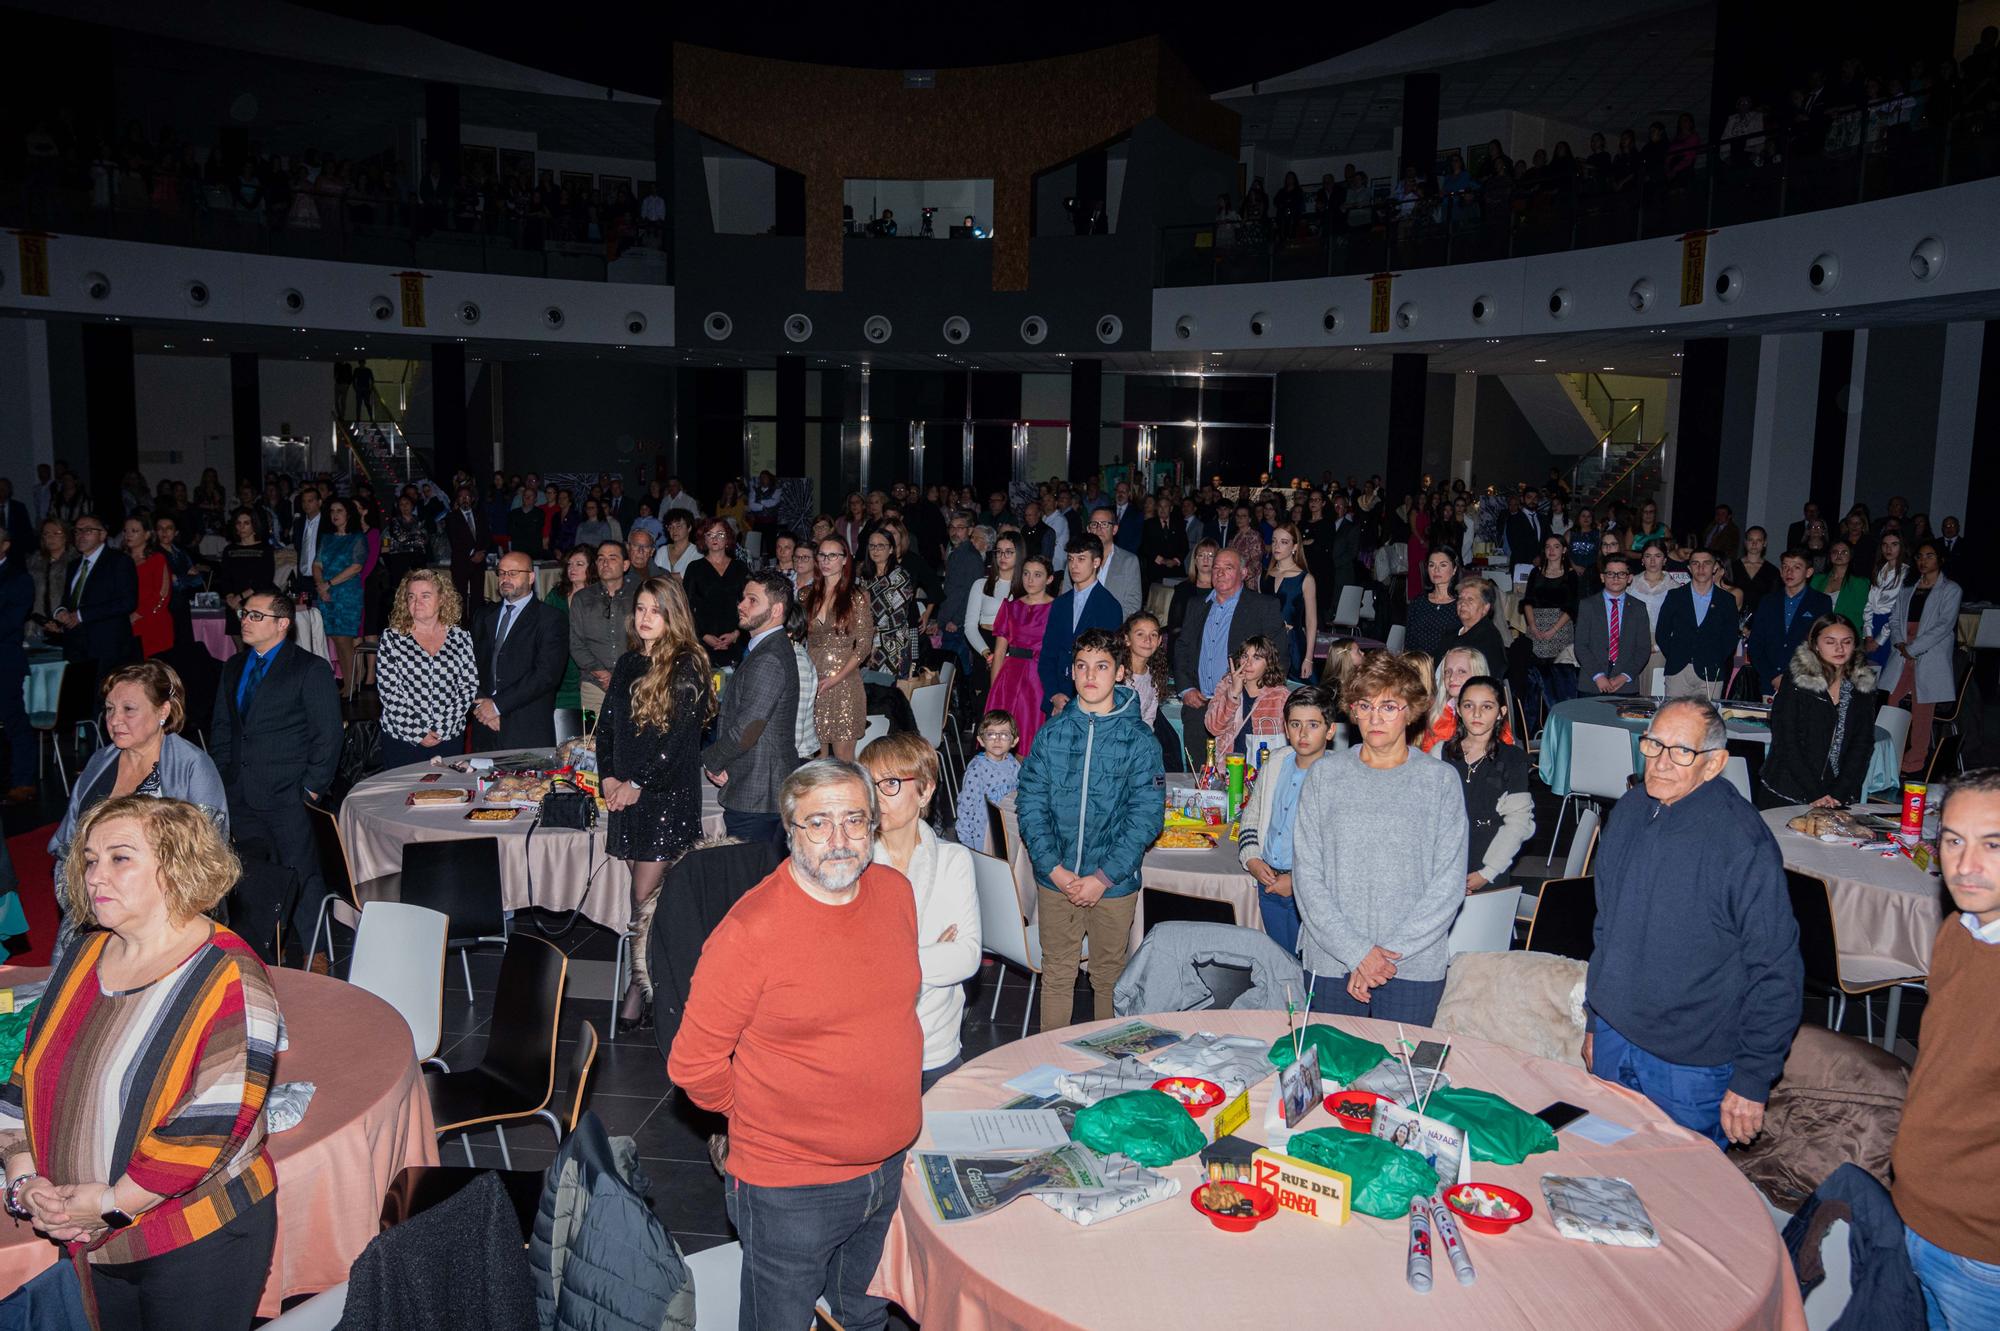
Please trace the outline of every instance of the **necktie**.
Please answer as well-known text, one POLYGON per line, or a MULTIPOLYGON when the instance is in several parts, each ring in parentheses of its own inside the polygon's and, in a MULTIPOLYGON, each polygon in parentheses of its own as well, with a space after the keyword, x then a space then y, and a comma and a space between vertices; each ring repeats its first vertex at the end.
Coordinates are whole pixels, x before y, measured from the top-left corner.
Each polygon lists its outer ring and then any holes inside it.
POLYGON ((70 588, 68 598, 70 608, 76 609, 80 602, 80 595, 93 566, 93 560, 86 558, 80 561, 77 574, 70 588))
POLYGON ((1617 664, 1621 623, 1621 615, 1622 597, 1613 597, 1609 603, 1609 612, 1608 629, 1609 645, 1608 664, 1614 668, 1617 664))
POLYGON ((499 657, 505 640, 510 630, 516 611, 515 603, 509 602, 503 604, 496 630, 494 648, 494 671, 497 680, 499 657))
POLYGON ((271 656, 254 655, 245 670, 239 685, 237 700, 239 714, 247 715, 256 694, 269 667, 271 656))

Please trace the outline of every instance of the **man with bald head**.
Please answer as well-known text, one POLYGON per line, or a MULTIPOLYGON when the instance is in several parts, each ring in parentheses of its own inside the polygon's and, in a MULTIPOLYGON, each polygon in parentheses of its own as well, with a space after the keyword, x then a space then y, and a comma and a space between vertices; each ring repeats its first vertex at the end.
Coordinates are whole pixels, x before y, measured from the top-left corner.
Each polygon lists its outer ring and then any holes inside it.
POLYGON ((569 664, 567 615, 537 597, 533 561, 525 552, 511 551, 500 558, 498 569, 499 604, 485 610, 476 622, 473 635, 480 689, 472 710, 474 750, 554 747, 554 699, 569 664))
POLYGON ((1228 672, 1230 661, 1245 639, 1262 634, 1275 644, 1285 641, 1286 630, 1276 597, 1247 588, 1240 553, 1226 546, 1216 554, 1211 572, 1212 591, 1190 603, 1172 653, 1173 682, 1185 706, 1182 716, 1186 747, 1192 763, 1202 763, 1208 737, 1202 718, 1208 702, 1228 672))
POLYGON ((1640 742, 1645 782, 1619 799, 1604 830, 1597 859, 1595 944, 1587 983, 1588 1030, 1583 1053, 1594 1075, 1643 1093, 1675 1121, 1722 1146, 1749 1143, 1760 1131, 1769 1090, 1781 1071, 1800 1018, 1804 976, 1781 850, 1762 817, 1721 775, 1728 760, 1724 719, 1707 698, 1679 697, 1662 704, 1640 742))

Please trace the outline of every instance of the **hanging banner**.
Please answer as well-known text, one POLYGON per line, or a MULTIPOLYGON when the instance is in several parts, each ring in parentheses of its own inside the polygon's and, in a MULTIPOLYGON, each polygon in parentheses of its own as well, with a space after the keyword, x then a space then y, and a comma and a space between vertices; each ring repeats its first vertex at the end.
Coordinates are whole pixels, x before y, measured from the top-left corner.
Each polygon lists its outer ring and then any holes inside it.
POLYGON ((22 296, 48 297, 50 293, 47 243, 50 238, 49 233, 34 231, 14 231, 14 235, 18 238, 19 284, 22 296))
POLYGON ((397 273, 401 286, 401 324, 407 328, 421 328, 426 326, 424 295, 424 284, 427 274, 411 271, 397 273))
POLYGON ((1391 286, 1396 273, 1379 273, 1370 277, 1371 291, 1369 318, 1369 331, 1373 334, 1389 332, 1391 317, 1391 286))
POLYGON ((1683 248, 1680 300, 1681 307, 1703 304, 1705 298, 1706 278, 1706 254, 1709 237, 1716 233, 1712 229, 1687 232, 1680 238, 1683 248))

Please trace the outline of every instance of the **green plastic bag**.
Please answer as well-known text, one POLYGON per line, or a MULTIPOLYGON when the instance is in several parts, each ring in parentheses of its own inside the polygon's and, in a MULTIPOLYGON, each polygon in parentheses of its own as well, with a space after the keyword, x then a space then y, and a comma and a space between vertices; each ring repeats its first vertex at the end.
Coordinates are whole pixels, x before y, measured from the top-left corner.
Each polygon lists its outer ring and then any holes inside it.
POLYGON ((1325 1128, 1292 1135, 1286 1148, 1287 1155, 1346 1174, 1352 1180, 1351 1210, 1392 1221, 1407 1216, 1411 1197, 1430 1194, 1439 1188, 1439 1177, 1423 1156, 1382 1139, 1337 1128, 1325 1128))
POLYGON ((1158 1168, 1198 1153, 1208 1143, 1183 1104, 1164 1092, 1148 1089, 1117 1094, 1077 1111, 1071 1136, 1100 1155, 1122 1154, 1143 1166, 1158 1168))
POLYGON ((0 1015, 0 1077, 10 1074, 22 1051, 39 999, 31 999, 11 1013, 0 1015))
POLYGON ((1460 1087, 1442 1087, 1430 1094, 1424 1113, 1468 1132, 1474 1159, 1506 1165, 1518 1164, 1531 1154, 1557 1150, 1556 1134, 1547 1123, 1498 1096, 1482 1090, 1460 1087))
MULTIPOLYGON (((1318 1048, 1321 1077, 1345 1087, 1389 1057, 1389 1052, 1381 1045, 1346 1033, 1331 1025, 1322 1023, 1304 1026, 1301 1043, 1318 1048)), ((1294 1059, 1293 1037, 1288 1034, 1273 1043, 1269 1057, 1279 1069, 1288 1066, 1294 1059)))

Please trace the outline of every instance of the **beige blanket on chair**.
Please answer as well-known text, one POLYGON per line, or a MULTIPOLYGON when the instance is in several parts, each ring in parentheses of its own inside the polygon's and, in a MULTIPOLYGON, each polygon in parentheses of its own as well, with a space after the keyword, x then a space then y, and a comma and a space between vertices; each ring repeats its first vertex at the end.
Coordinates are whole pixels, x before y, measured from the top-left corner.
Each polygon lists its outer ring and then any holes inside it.
POLYGON ((1536 952, 1464 952, 1450 959, 1444 993, 1433 1023, 1438 1029, 1489 1040, 1532 1054, 1581 1067, 1585 1018, 1584 999, 1587 964, 1570 959, 1536 952))

